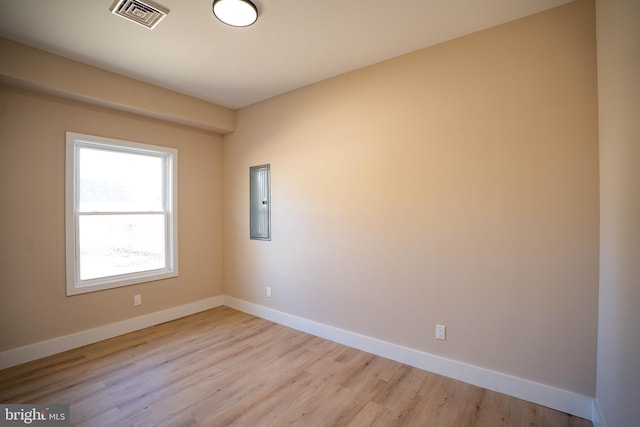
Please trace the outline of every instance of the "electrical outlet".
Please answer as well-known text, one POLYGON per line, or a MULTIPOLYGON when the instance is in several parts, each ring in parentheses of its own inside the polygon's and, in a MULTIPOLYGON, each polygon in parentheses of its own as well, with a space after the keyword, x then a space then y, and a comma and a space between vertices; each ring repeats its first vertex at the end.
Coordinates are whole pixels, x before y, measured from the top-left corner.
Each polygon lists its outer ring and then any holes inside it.
POLYGON ((273 297, 272 296, 272 291, 271 287, 266 287, 266 296, 269 298, 273 297))
POLYGON ((436 324, 435 327, 435 338, 439 340, 446 340, 446 325, 436 324))
POLYGON ((134 294, 134 306, 137 306, 142 304, 141 300, 141 296, 140 294, 136 294, 135 296, 134 294))

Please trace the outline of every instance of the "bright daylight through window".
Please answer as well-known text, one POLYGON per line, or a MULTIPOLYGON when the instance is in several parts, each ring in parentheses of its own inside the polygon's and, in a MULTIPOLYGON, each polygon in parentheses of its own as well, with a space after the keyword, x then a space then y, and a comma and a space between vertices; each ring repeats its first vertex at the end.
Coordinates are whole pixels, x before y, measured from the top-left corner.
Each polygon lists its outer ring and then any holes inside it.
POLYGON ((77 294, 177 276, 177 150, 169 148, 67 132, 66 199, 66 221, 67 295, 77 294))

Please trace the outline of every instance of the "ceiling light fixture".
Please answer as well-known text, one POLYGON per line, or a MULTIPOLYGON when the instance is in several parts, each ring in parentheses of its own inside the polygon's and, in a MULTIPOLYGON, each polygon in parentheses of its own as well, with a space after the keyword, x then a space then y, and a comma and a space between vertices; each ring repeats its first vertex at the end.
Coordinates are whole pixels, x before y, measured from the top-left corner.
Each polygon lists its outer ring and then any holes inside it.
POLYGON ((237 27, 245 27, 253 24, 257 20, 258 12, 256 6, 249 0, 214 0, 212 6, 214 15, 221 21, 226 24, 237 27))

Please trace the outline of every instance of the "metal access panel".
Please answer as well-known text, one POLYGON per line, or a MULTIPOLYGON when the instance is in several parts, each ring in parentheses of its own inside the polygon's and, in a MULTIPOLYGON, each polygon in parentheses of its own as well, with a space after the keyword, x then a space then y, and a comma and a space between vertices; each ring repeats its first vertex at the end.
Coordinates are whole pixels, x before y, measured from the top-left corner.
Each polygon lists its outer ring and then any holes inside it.
POLYGON ((250 239, 261 240, 271 240, 270 203, 270 164, 256 166, 250 167, 250 239))

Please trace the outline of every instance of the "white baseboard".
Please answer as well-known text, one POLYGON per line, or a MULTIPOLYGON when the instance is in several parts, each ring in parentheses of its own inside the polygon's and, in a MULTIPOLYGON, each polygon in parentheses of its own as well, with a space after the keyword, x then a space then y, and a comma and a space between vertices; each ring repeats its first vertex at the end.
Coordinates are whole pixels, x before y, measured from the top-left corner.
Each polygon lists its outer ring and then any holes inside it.
POLYGON ((583 418, 593 419, 593 399, 587 396, 468 364, 391 343, 337 328, 224 295, 224 305, 292 328, 380 356, 478 386, 525 400, 583 418))
POLYGON ((214 297, 133 318, 59 337, 2 352, 0 352, 0 369, 6 368, 72 349, 107 339, 165 322, 173 320, 223 305, 223 296, 214 297))
POLYGON ((599 403, 597 399, 593 399, 592 411, 592 415, 591 419, 594 425, 594 427, 606 427, 599 403))
POLYGON ((227 296, 218 296, 188 304, 102 326, 6 351, 0 353, 0 369, 6 368, 68 350, 183 317, 223 305, 320 337, 396 361, 488 389, 509 395, 593 421, 596 427, 605 427, 597 401, 587 396, 442 357, 341 329, 227 296))

